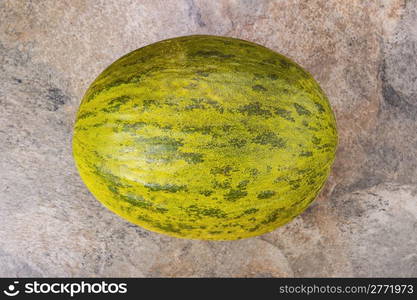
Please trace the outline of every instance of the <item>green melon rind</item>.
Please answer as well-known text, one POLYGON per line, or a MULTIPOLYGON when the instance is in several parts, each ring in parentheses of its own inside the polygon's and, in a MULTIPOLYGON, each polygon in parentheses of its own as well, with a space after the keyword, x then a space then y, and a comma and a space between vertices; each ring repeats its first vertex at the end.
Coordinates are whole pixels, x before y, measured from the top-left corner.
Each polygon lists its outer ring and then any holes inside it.
POLYGON ((288 222, 305 210, 316 197, 328 177, 334 159, 338 141, 335 118, 326 96, 310 74, 289 59, 257 44, 231 38, 208 36, 187 36, 159 42, 134 51, 116 61, 100 74, 87 91, 78 110, 73 139, 73 151, 76 164, 82 178, 95 197, 111 210, 129 221, 154 231, 182 238, 217 240, 230 240, 254 236, 268 232, 288 222))

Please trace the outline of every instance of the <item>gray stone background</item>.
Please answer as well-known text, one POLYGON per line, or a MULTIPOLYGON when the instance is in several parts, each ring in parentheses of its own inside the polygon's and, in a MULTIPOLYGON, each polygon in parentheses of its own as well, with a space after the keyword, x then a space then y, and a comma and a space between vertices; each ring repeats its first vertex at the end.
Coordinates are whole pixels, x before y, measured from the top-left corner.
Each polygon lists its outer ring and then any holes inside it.
POLYGON ((166 1, 102 0, 0 0, 0 276, 151 276, 194 277, 367 276, 417 277, 417 0, 348 1, 342 0, 264 0, 170 0, 166 1), (338 121, 340 145, 332 174, 320 196, 306 212, 287 225, 260 237, 230 242, 212 242, 183 240, 156 234, 130 224, 108 211, 92 197, 77 174, 71 154, 72 125, 79 102, 86 88, 106 66, 121 56, 139 47, 166 38, 197 33, 233 36, 256 42, 289 56, 310 71, 320 83, 330 99, 338 121))

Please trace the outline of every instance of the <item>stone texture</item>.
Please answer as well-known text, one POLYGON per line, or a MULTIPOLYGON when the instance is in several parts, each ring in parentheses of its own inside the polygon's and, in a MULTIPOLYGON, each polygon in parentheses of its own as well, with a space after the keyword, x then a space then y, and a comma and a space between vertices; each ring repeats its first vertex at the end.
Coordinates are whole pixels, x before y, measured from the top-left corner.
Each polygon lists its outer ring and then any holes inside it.
POLYGON ((2 0, 0 6, 0 134, 0 276, 65 276, 212 277, 371 276, 417 276, 417 62, 417 0, 350 1, 218 0, 214 1, 192 0, 166 1, 100 0, 24 1, 2 0), (331 177, 318 198, 306 212, 287 225, 260 237, 232 242, 208 242, 176 239, 150 232, 126 222, 108 211, 93 198, 77 175, 71 155, 72 125, 79 102, 86 88, 106 66, 122 55, 144 45, 171 37, 196 33, 232 36, 260 43, 292 58, 312 73, 328 95, 336 114, 340 137, 339 149, 331 177))

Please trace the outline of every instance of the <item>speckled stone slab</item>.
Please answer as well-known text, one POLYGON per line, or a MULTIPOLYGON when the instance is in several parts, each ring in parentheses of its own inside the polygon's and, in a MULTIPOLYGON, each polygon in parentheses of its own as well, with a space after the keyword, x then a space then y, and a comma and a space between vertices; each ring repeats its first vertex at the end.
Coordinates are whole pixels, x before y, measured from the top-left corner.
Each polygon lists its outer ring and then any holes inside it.
POLYGON ((0 8, 0 276, 56 276, 223 277, 408 276, 417 277, 417 0, 350 1, 222 0, 170 0, 166 1, 100 0, 25 1, 1 0, 0 8), (79 103, 87 87, 106 66, 119 57, 139 47, 164 39, 188 34, 210 34, 237 37, 262 44, 293 59, 312 73, 327 94, 337 117, 340 139, 337 157, 331 176, 320 196, 308 210, 289 224, 263 236, 231 242, 211 242, 176 239, 150 232, 126 222, 106 209, 92 197, 77 174, 71 154, 72 126, 79 103))

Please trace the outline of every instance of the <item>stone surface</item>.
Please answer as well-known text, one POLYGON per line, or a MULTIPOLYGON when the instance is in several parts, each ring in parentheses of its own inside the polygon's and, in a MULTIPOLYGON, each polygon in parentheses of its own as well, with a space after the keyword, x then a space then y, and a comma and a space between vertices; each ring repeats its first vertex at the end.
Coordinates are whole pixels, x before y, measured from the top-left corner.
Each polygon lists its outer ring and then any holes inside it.
POLYGON ((193 277, 390 276, 417 276, 417 59, 417 0, 345 1, 223 0, 212 1, 194 0, 164 1, 102 0, 22 1, 0 0, 0 146, 0 276, 146 276, 193 277), (328 95, 336 114, 340 136, 340 145, 331 177, 319 197, 306 212, 287 225, 260 237, 232 242, 208 242, 176 239, 150 232, 125 222, 107 210, 94 199, 82 183, 75 169, 71 154, 72 126, 77 108, 83 93, 98 74, 115 59, 137 48, 162 39, 197 33, 232 36, 260 43, 292 58, 312 73, 328 95))

